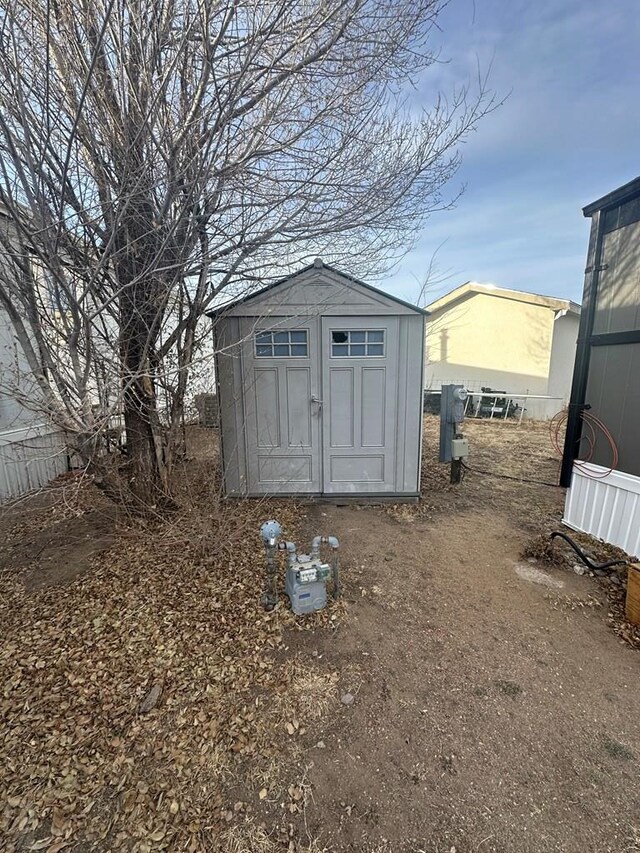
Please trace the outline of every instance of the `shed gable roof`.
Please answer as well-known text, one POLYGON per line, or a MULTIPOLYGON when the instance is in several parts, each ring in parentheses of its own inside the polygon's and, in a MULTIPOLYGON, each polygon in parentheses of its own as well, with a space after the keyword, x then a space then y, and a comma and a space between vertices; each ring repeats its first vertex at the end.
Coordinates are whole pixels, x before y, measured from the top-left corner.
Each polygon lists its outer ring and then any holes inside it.
POLYGON ((207 312, 207 316, 254 316, 258 314, 358 313, 367 314, 412 314, 427 315, 427 311, 385 292, 328 265, 317 259, 314 263, 292 274, 272 283, 252 294, 207 312))
POLYGON ((546 307, 554 311, 566 311, 576 314, 580 314, 580 305, 570 300, 536 294, 499 287, 495 285, 482 284, 477 282, 470 281, 463 284, 436 300, 428 306, 428 312, 433 313, 450 306, 467 297, 480 294, 546 307))

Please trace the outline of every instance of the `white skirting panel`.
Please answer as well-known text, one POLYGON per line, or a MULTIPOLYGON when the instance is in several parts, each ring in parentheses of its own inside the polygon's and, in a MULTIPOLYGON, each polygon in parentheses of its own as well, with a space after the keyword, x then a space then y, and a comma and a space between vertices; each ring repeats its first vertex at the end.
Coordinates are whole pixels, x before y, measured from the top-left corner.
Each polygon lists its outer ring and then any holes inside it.
POLYGON ((594 536, 610 544, 618 546, 633 557, 640 558, 640 478, 623 472, 615 471, 608 473, 606 468, 589 463, 582 463, 579 467, 574 465, 571 486, 567 493, 563 522, 571 528, 594 536))
POLYGON ((68 453, 64 433, 53 430, 50 425, 38 425, 31 427, 0 431, 0 503, 16 498, 26 493, 43 488, 54 478, 69 470, 68 453))

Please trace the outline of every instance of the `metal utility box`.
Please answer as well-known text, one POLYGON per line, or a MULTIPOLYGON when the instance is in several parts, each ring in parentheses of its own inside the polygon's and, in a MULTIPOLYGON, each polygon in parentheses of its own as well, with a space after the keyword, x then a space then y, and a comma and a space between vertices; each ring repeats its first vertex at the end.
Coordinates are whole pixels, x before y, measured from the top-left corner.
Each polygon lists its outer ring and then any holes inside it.
POLYGON ((426 312, 324 264, 318 258, 314 264, 241 300, 209 313, 213 322, 225 492, 229 495, 300 494, 319 496, 413 498, 418 497, 421 454, 423 372, 426 312))
POLYGON ((451 456, 453 460, 466 459, 469 455, 469 443, 467 437, 459 437, 453 439, 451 443, 451 456))
POLYGON ((458 433, 458 428, 464 419, 465 402, 467 398, 467 393, 463 386, 451 384, 442 386, 441 392, 439 462, 449 462, 453 459, 460 459, 462 454, 455 455, 453 442, 458 433))

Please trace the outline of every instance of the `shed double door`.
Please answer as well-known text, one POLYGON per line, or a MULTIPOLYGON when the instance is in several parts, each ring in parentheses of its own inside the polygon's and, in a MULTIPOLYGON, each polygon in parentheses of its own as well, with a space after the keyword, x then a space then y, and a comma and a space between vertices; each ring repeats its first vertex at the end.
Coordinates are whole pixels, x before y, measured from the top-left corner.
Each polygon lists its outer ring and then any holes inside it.
POLYGON ((262 321, 245 336, 245 402, 248 482, 248 493, 369 494, 392 493, 395 489, 395 438, 397 425, 398 317, 317 317, 304 320, 293 318, 262 321))

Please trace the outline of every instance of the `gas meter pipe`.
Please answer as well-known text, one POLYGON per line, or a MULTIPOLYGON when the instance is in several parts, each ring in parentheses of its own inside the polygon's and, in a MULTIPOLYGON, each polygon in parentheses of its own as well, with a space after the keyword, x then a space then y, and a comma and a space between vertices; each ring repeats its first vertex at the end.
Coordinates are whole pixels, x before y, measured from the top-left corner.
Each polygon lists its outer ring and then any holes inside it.
POLYGON ((277 582, 277 575, 278 569, 275 557, 277 548, 276 544, 269 541, 265 543, 266 553, 266 572, 267 570, 265 592, 263 598, 263 603, 266 610, 271 611, 276 607, 278 599, 277 582))
POLYGON ((278 569, 276 559, 276 555, 279 539, 282 533, 281 525, 273 519, 262 524, 260 530, 260 535, 264 543, 266 552, 266 568, 265 591, 262 597, 262 601, 265 608, 270 611, 276 607, 278 599, 277 586, 277 573, 278 569))
POLYGON ((339 547, 339 542, 336 536, 317 536, 312 539, 311 546, 311 558, 316 559, 319 557, 321 544, 328 544, 333 552, 332 566, 333 594, 334 599, 339 598, 341 593, 340 586, 340 572, 338 551, 339 547))
POLYGON ((289 567, 290 566, 296 563, 297 551, 296 545, 293 542, 287 541, 278 546, 280 550, 283 550, 287 552, 287 559, 289 567))

